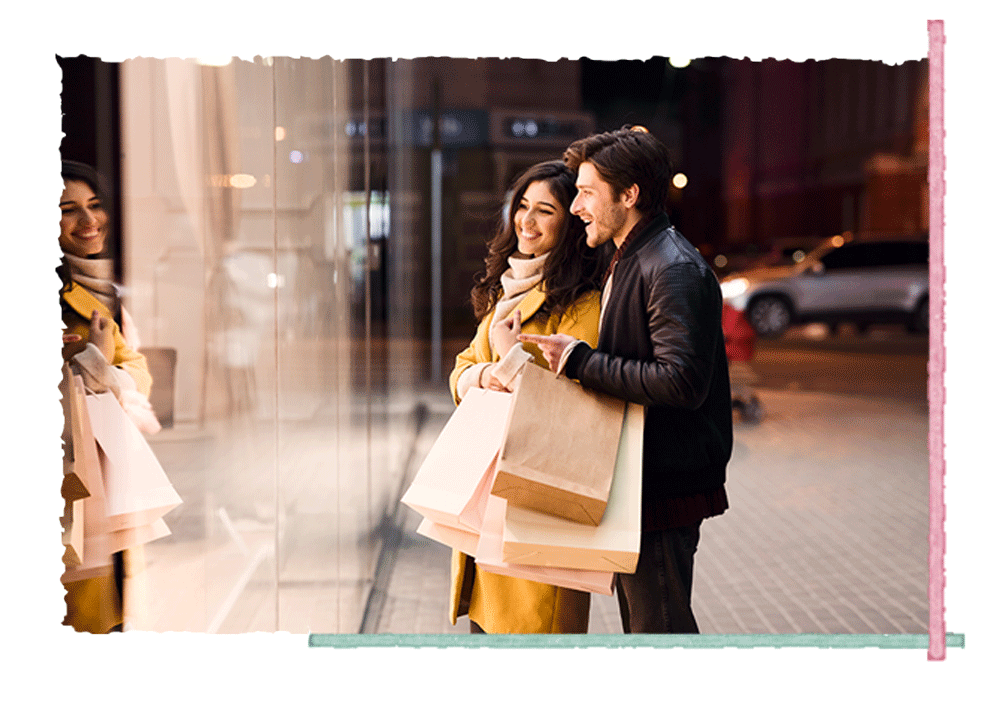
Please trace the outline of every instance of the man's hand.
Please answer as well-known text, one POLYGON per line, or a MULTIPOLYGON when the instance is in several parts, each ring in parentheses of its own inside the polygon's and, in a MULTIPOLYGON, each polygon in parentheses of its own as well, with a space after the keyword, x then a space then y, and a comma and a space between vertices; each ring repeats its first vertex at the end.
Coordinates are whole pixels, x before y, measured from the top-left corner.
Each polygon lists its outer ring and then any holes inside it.
POLYGON ((574 342, 576 338, 563 334, 557 334, 545 336, 539 335, 522 334, 517 338, 522 342, 531 342, 537 344, 553 372, 557 371, 563 353, 567 346, 574 342))
POLYGON ((94 310, 91 317, 89 336, 89 341, 99 349, 109 364, 113 363, 115 348, 115 344, 111 326, 109 319, 104 317, 96 310, 94 310))
POLYGON ((519 310, 515 309, 510 317, 498 322, 494 322, 491 327, 491 334, 494 346, 502 359, 518 342, 517 338, 521 331, 521 314, 519 310))

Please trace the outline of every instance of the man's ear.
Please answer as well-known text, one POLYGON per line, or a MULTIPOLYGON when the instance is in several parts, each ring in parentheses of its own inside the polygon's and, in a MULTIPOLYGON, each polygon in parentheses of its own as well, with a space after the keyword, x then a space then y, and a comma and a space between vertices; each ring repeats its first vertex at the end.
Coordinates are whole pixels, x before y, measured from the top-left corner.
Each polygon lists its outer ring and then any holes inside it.
POLYGON ((621 197, 624 206, 628 208, 634 208, 638 200, 640 190, 638 184, 634 183, 623 191, 621 197))

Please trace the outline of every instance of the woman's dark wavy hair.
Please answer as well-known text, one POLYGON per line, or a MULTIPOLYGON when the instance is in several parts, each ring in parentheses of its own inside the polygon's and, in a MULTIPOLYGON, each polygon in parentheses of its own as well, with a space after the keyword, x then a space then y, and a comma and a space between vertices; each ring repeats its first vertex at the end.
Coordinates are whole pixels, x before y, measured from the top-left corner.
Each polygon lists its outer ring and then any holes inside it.
MULTIPOLYGON (((80 162, 69 160, 62 160, 61 171, 61 176, 64 181, 82 181, 88 185, 100 202, 102 207, 107 214, 109 227, 112 220, 112 203, 110 199, 111 192, 104 176, 91 166, 80 162)), ((62 291, 69 287, 71 280, 70 269, 64 261, 56 270, 63 282, 62 291)), ((117 292, 113 298, 114 304, 111 309, 115 322, 120 326, 122 325, 121 306, 120 297, 117 292)))
POLYGON ((107 182, 103 176, 91 166, 80 162, 69 160, 62 160, 61 175, 64 181, 81 181, 86 183, 93 191, 96 197, 100 200, 102 208, 108 213, 110 222, 112 204, 110 199, 111 195, 107 182))
POLYGON ((539 312, 548 315, 561 315, 588 291, 598 289, 603 261, 599 253, 587 246, 583 222, 568 212, 576 192, 575 184, 576 174, 558 159, 534 165, 519 175, 512 186, 509 200, 500 218, 497 232, 488 243, 486 270, 477 274, 471 293, 471 300, 476 318, 481 319, 493 309, 503 293, 500 278, 508 267, 508 258, 517 251, 517 239, 513 222, 514 214, 529 185, 538 181, 544 182, 565 210, 563 232, 545 261, 542 278, 546 299, 539 312))

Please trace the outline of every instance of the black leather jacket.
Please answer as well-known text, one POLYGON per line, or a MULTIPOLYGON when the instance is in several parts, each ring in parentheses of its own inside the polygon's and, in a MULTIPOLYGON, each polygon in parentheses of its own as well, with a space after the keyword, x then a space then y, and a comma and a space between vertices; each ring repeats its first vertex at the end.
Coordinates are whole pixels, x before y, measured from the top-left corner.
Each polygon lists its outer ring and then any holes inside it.
POLYGON ((721 321, 722 297, 717 279, 697 250, 672 226, 666 214, 658 214, 628 245, 615 269, 596 350, 581 342, 570 354, 564 372, 585 386, 646 406, 643 464, 643 506, 645 510, 657 498, 675 498, 710 492, 722 487, 733 444, 730 387, 721 321))

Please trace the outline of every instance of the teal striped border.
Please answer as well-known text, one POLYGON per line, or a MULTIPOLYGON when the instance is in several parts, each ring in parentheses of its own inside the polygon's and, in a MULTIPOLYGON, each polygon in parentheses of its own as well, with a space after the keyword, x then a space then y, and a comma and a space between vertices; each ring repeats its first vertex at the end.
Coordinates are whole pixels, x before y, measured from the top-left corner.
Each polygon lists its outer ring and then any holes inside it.
MULTIPOLYGON (((308 640, 309 647, 328 647, 345 649, 375 647, 395 647, 410 648, 483 647, 516 649, 531 648, 690 648, 694 649, 811 647, 833 649, 927 649, 929 645, 929 634, 795 634, 779 635, 757 634, 685 635, 627 635, 623 634, 593 635, 500 635, 442 634, 310 634, 308 640)), ((945 633, 946 647, 965 648, 965 634, 945 633)))

